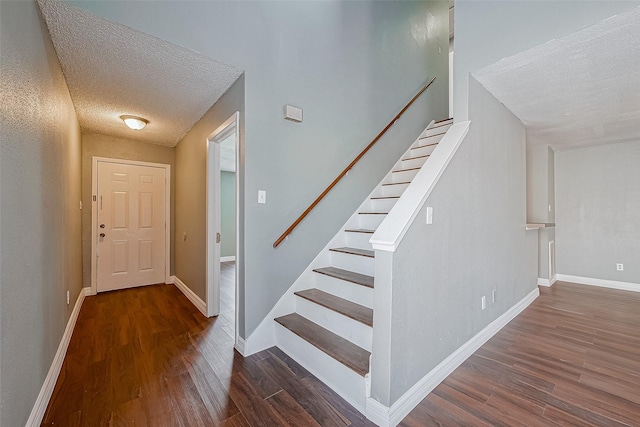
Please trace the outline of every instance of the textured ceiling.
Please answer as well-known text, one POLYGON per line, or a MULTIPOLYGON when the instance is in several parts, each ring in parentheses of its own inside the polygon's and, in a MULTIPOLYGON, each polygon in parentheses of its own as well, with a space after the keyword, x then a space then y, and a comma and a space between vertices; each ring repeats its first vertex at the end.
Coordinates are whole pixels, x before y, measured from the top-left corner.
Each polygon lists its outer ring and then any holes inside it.
POLYGON ((521 120, 527 128, 529 144, 549 144, 555 149, 566 149, 578 146, 585 146, 636 140, 640 142, 640 7, 607 19, 563 38, 554 40, 500 61, 473 73, 474 77, 521 120))
POLYGON ((235 81, 242 71, 192 51, 94 15, 56 0, 38 0, 39 4, 48 27, 83 131, 133 139, 168 146, 175 146, 185 134, 235 81), (118 117, 125 114, 141 116, 150 121, 143 131, 134 131, 127 128, 118 117))

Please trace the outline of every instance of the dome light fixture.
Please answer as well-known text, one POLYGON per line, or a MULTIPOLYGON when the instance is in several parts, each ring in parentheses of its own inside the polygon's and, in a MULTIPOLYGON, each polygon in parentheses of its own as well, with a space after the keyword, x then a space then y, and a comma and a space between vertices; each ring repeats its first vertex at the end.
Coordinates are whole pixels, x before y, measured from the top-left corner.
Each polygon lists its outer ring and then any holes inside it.
POLYGON ((140 130, 144 128, 149 122, 149 121, 143 118, 135 116, 129 115, 122 115, 120 117, 129 128, 135 130, 140 130))

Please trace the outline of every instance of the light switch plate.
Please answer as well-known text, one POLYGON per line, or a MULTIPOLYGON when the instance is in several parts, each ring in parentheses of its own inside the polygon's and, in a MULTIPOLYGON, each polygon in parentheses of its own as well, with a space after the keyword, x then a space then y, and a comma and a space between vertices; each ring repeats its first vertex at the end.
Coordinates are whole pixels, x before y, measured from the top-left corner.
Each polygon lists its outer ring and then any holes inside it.
POLYGON ((266 204, 266 191, 264 190, 259 190, 258 193, 258 203, 261 204, 266 204))

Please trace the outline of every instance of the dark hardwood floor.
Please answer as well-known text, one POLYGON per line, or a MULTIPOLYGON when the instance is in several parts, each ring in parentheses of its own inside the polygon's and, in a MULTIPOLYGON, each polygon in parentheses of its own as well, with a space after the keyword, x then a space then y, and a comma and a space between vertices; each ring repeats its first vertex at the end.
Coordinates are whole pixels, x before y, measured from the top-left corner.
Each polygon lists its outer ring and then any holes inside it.
POLYGON ((612 290, 568 283, 557 282, 552 288, 541 287, 541 296, 458 368, 410 413, 402 422, 401 426, 599 426, 640 426, 640 293, 612 290))
MULTIPOLYGON (((308 372, 275 347, 244 359, 233 350, 234 322, 233 263, 223 266, 222 311, 218 318, 205 319, 173 285, 159 285, 101 294, 85 301, 60 375, 42 425, 79 426, 368 426, 373 425, 308 372)), ((558 282, 551 288, 542 288, 538 299, 459 367, 402 421, 403 426, 640 426, 640 294, 558 282)))
POLYGON ((372 425, 348 404, 276 347, 245 358, 233 350, 234 330, 234 292, 235 270, 233 263, 222 263, 221 313, 217 318, 207 319, 201 315, 178 289, 171 285, 157 285, 99 294, 85 300, 57 383, 43 421, 42 425, 77 426, 311 426, 363 426, 372 425))

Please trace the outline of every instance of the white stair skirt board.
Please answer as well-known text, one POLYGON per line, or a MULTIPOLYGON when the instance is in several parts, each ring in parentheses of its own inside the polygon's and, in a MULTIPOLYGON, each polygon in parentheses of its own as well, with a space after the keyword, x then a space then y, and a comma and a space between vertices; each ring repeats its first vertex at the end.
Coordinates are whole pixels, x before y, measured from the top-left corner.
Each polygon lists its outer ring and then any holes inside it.
POLYGON ((206 303, 197 295, 183 282, 176 276, 172 276, 174 284, 192 303, 206 318, 207 316, 206 303))
POLYGON ((467 134, 471 123, 467 121, 452 125, 430 156, 428 163, 429 167, 423 167, 411 182, 404 193, 371 237, 370 242, 375 250, 381 250, 395 252, 404 235, 414 220, 430 194, 435 187, 441 176, 467 134))
POLYGON ((35 427, 40 426, 63 364, 66 354, 75 326, 77 319, 84 301, 85 297, 91 295, 91 287, 83 288, 79 294, 69 319, 57 350, 47 375, 32 409, 31 413, 24 427, 35 427))
POLYGON ((234 261, 236 260, 236 256, 222 256, 224 257, 220 257, 220 262, 229 262, 234 261))
POLYGON ((368 419, 382 427, 394 427, 402 421, 418 404, 450 374, 479 348, 535 300, 539 295, 539 290, 536 288, 526 296, 446 358, 413 386, 389 408, 370 397, 367 400, 366 415, 368 419))
POLYGON ((557 280, 557 276, 555 276, 549 279, 543 278, 538 278, 537 280, 537 284, 540 286, 545 286, 549 287, 553 285, 556 281, 557 280))
POLYGON ((562 274, 556 274, 557 281, 563 281, 586 285, 629 291, 640 292, 640 284, 636 283, 628 282, 616 281, 601 279, 578 276, 562 274))
POLYGON ((276 342, 278 347, 343 398, 356 409, 364 414, 366 402, 366 379, 314 346, 274 321, 276 325, 276 342))

